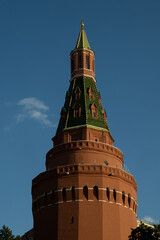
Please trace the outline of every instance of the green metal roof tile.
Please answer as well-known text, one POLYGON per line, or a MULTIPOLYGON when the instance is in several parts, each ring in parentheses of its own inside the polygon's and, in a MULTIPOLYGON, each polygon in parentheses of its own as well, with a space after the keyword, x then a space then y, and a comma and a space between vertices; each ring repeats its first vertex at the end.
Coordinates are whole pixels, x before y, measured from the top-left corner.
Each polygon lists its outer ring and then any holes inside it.
POLYGON ((96 85, 93 79, 88 77, 76 77, 70 84, 69 90, 68 90, 70 94, 69 100, 68 102, 64 104, 65 108, 65 116, 61 117, 57 130, 57 134, 66 129, 81 126, 87 125, 100 128, 105 130, 110 131, 108 125, 107 121, 105 121, 104 116, 105 111, 102 107, 98 97, 99 96, 96 85), (74 115, 74 107, 76 103, 80 105, 81 109, 81 116, 75 118, 74 115), (97 118, 93 118, 91 112, 91 104, 95 104, 97 108, 97 114, 98 112, 97 118), (89 99, 89 95, 88 92, 89 88, 92 88, 94 95, 94 99, 92 100, 89 99), (80 92, 80 99, 76 100, 75 97, 75 91, 77 87, 79 88, 80 92))

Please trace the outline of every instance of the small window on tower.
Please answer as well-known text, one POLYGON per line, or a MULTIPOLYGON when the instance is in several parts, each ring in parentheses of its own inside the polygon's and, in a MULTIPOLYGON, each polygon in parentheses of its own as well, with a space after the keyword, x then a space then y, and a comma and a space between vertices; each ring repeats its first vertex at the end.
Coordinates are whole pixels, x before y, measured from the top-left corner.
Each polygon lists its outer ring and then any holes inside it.
POLYGON ((87 54, 86 56, 86 69, 90 69, 89 60, 89 56, 87 54))
POLYGON ((97 118, 98 117, 97 110, 97 106, 94 104, 92 104, 91 109, 91 114, 93 118, 97 118))
POLYGON ((66 199, 66 188, 64 188, 66 187, 62 188, 62 199, 65 203, 66 199))
POLYGON ((91 100, 94 100, 94 93, 92 88, 90 88, 88 92, 89 96, 90 101, 91 100))
POLYGON ((98 187, 96 186, 94 186, 93 191, 94 196, 98 201, 99 196, 98 195, 98 187))
POLYGON ((106 192, 107 198, 109 202, 110 200, 110 191, 109 187, 107 187, 106 192))
POLYGON ((88 200, 88 188, 89 187, 85 186, 83 188, 83 193, 84 197, 88 200))
POLYGON ((128 194, 128 202, 129 208, 131 205, 131 196, 132 195, 128 194))
POLYGON ((79 104, 76 104, 74 108, 74 117, 77 118, 81 116, 81 108, 79 104))
POLYGON ((74 185, 71 189, 72 201, 75 201, 75 188, 74 185))
POLYGON ((117 190, 113 189, 113 196, 115 203, 116 201, 116 197, 117 193, 116 195, 116 191, 117 190))
POLYGON ((95 119, 97 117, 97 113, 95 109, 93 109, 92 111, 92 115, 95 119))
POLYGON ((125 205, 125 192, 123 190, 122 195, 123 204, 125 205))
POLYGON ((79 69, 82 68, 82 58, 81 54, 78 54, 78 67, 79 69))
POLYGON ((78 87, 77 87, 75 91, 75 100, 79 100, 80 98, 80 91, 78 87))

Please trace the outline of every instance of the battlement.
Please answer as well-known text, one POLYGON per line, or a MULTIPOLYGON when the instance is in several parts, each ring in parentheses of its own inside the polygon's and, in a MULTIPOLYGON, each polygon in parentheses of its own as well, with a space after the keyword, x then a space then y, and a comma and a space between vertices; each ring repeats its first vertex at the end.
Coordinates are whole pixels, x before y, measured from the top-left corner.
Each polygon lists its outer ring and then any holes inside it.
POLYGON ((130 210, 135 214, 136 214, 137 210, 137 202, 135 198, 133 197, 128 193, 127 194, 123 191, 115 190, 117 189, 112 189, 108 187, 104 188, 97 186, 93 186, 92 188, 87 186, 77 187, 72 186, 69 188, 63 187, 60 189, 52 189, 48 192, 45 192, 41 195, 36 198, 33 198, 33 212, 34 214, 38 211, 44 208, 49 206, 50 207, 57 204, 74 204, 78 203, 78 202, 82 204, 87 202, 87 200, 89 204, 91 204, 96 201, 100 203, 107 204, 114 204, 120 207, 120 206, 130 210))
POLYGON ((112 178, 118 178, 126 181, 134 186, 135 190, 137 190, 137 185, 135 180, 133 176, 130 174, 126 172, 121 169, 109 166, 104 165, 86 164, 73 165, 75 164, 71 165, 60 166, 56 168, 49 171, 44 172, 40 174, 35 178, 33 180, 33 187, 40 182, 47 178, 52 178, 52 177, 57 175, 59 176, 63 176, 79 174, 98 174, 105 175, 112 178))
POLYGON ((120 150, 113 146, 105 143, 93 141, 83 140, 78 140, 57 145, 54 147, 47 153, 46 158, 46 166, 47 170, 48 170, 57 166, 56 165, 74 164, 75 163, 79 164, 83 162, 89 164, 93 163, 94 160, 98 164, 102 164, 105 162, 112 166, 118 167, 122 169, 123 163, 123 154, 120 150), (60 156, 62 152, 66 155, 65 160, 64 157, 62 162, 59 156, 59 158, 58 159, 58 155, 60 156), (76 155, 72 154, 76 152, 76 155), (55 159, 57 159, 57 162, 55 162, 55 159), (83 155, 82 157, 82 153, 83 151, 83 155))

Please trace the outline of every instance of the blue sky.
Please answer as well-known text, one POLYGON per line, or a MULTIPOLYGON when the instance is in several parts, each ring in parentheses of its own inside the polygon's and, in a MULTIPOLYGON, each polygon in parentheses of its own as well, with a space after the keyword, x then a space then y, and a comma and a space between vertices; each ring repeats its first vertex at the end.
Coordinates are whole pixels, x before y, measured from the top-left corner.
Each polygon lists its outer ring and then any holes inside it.
POLYGON ((115 146, 123 151, 125 164, 136 179, 138 187, 138 218, 158 223, 160 219, 160 208, 159 204, 160 194, 160 177, 159 173, 160 167, 159 147, 160 125, 160 20, 160 0, 138 0, 86 1, 20 0, 0 0, 0 7, 0 133, 0 160, 1 164, 0 173, 0 227, 4 224, 9 226, 15 234, 22 234, 32 228, 31 195, 31 182, 33 178, 45 169, 45 155, 52 146, 51 138, 54 136, 59 119, 61 108, 64 102, 65 94, 69 86, 70 74, 70 61, 69 56, 70 52, 75 46, 79 34, 81 17, 83 18, 85 29, 91 48, 95 51, 96 60, 95 64, 97 85, 98 89, 101 93, 103 107, 107 109, 108 121, 112 135, 115 140, 115 146))

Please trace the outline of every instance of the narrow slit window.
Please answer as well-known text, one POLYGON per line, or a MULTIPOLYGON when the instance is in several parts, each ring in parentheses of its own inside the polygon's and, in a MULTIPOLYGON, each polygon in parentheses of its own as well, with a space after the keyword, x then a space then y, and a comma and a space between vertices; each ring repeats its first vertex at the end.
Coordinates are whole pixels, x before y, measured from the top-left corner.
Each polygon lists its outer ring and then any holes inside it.
POLYGON ((71 220, 72 225, 74 222, 74 217, 72 215, 71 220))
POLYGON ((66 188, 63 188, 62 191, 62 199, 65 203, 66 199, 66 188))
POLYGON ((131 205, 131 196, 132 195, 128 194, 128 202, 129 208, 131 205))
POLYGON ((89 60, 89 56, 87 54, 86 56, 86 69, 90 69, 89 60))
POLYGON ((107 186, 106 192, 108 201, 110 201, 110 190, 107 186))
POLYGON ((71 189, 72 201, 75 201, 75 188, 74 185, 71 189))
POLYGON ((97 186, 94 186, 93 191, 93 193, 96 199, 98 200, 99 199, 98 188, 97 186))
POLYGON ((122 199, 124 206, 125 204, 125 192, 123 190, 122 195, 122 199))
POLYGON ((117 190, 113 189, 113 196, 115 203, 116 201, 116 196, 117 198, 116 194, 116 191, 117 190))
POLYGON ((88 188, 89 187, 85 186, 83 188, 83 193, 84 197, 88 200, 88 188))

